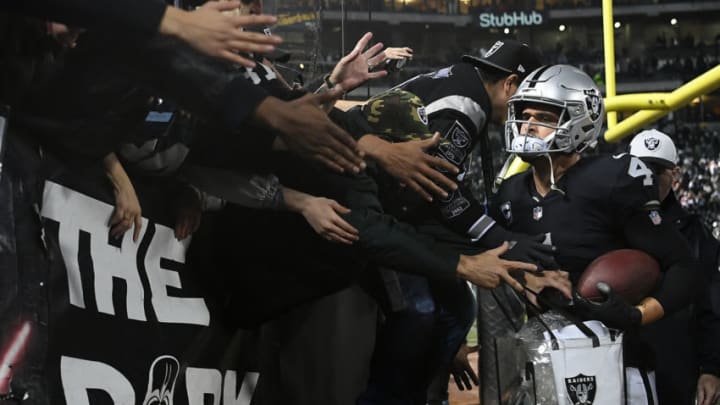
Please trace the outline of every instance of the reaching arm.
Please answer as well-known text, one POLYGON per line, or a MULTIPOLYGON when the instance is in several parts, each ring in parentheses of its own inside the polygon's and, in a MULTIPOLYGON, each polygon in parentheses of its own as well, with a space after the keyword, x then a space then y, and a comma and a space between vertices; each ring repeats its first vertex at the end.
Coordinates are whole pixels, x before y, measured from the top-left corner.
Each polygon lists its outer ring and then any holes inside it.
POLYGON ((244 31, 240 28, 258 25, 273 25, 277 19, 272 16, 236 16, 223 14, 221 12, 238 8, 241 4, 239 0, 227 1, 209 1, 195 12, 190 12, 170 6, 159 0, 128 0, 118 1, 98 0, 94 1, 82 0, 42 0, 30 2, 19 0, 9 0, 1 3, 0 7, 4 10, 64 23, 68 25, 109 32, 122 37, 134 36, 148 39, 158 33, 178 38, 187 43, 200 52, 246 66, 254 66, 252 61, 239 55, 238 52, 269 52, 280 42, 282 38, 244 31))
POLYGON ((143 84, 156 90, 157 94, 171 97, 185 108, 199 114, 204 118, 230 130, 236 130, 249 123, 255 123, 270 130, 258 132, 263 136, 281 135, 290 151, 307 159, 318 161, 337 171, 360 171, 364 166, 362 156, 353 138, 331 121, 317 106, 341 96, 341 92, 337 91, 318 95, 309 94, 295 100, 285 101, 272 96, 262 87, 253 83, 252 75, 244 69, 239 70, 221 61, 200 55, 188 46, 172 38, 154 38, 145 45, 140 53, 125 48, 122 55, 111 55, 125 65, 132 63, 131 72, 141 79, 143 84), (152 64, 144 65, 145 60, 153 60, 152 64))
POLYGON ((0 3, 0 8, 7 11, 46 19, 61 22, 69 25, 90 28, 107 28, 139 33, 147 37, 154 35, 158 31, 167 6, 162 0, 128 0, 122 1, 100 0, 41 0, 29 2, 24 0, 7 0, 0 3))
POLYGON ((118 159, 115 153, 109 153, 103 160, 107 176, 112 185, 115 198, 115 208, 108 224, 111 228, 111 235, 115 238, 119 238, 128 230, 134 226, 133 241, 137 243, 142 226, 142 221, 141 208, 133 186, 127 174, 118 159))
POLYGON ((344 220, 340 215, 347 214, 351 211, 334 200, 323 197, 317 197, 286 187, 282 187, 282 192, 285 204, 288 210, 301 214, 315 231, 326 240, 350 245, 358 240, 358 231, 344 220))
POLYGON ((431 139, 419 141, 411 141, 399 143, 390 143, 377 136, 369 134, 360 138, 358 144, 368 157, 376 161, 391 175, 401 183, 413 189, 424 198, 429 201, 433 200, 431 194, 444 198, 448 198, 448 191, 452 192, 458 188, 457 183, 442 173, 447 172, 456 174, 459 170, 453 164, 441 158, 432 155, 426 152, 433 150, 440 142, 440 136, 437 132, 431 139))
POLYGON ((516 289, 521 290, 522 286, 508 274, 511 269, 534 271, 537 267, 531 264, 505 260, 499 257, 508 250, 507 244, 477 255, 460 255, 456 252, 440 248, 431 237, 417 232, 415 228, 399 221, 383 212, 382 207, 377 198, 377 191, 374 181, 366 176, 356 182, 355 186, 345 192, 342 201, 352 210, 342 217, 359 231, 359 239, 355 244, 363 250, 371 261, 399 271, 421 274, 433 279, 453 279, 459 277, 486 288, 494 288, 502 282, 506 282, 516 289))
POLYGON ((247 27, 274 25, 277 21, 276 17, 267 15, 229 15, 222 12, 236 10, 242 4, 237 0, 230 1, 208 1, 196 10, 189 12, 173 7, 167 7, 159 28, 160 33, 181 39, 198 51, 210 56, 221 58, 233 63, 251 68, 256 65, 251 58, 244 57, 239 53, 264 53, 273 51, 275 46, 282 42, 281 37, 242 30, 247 27))
POLYGON ((649 211, 639 211, 625 222, 624 231, 629 247, 642 250, 646 252, 657 259, 664 274, 663 281, 653 294, 636 307, 642 312, 642 324, 648 324, 661 318, 666 314, 674 312, 690 304, 697 285, 697 266, 691 255, 687 241, 669 221, 662 221, 657 225, 652 222, 649 215, 649 211))

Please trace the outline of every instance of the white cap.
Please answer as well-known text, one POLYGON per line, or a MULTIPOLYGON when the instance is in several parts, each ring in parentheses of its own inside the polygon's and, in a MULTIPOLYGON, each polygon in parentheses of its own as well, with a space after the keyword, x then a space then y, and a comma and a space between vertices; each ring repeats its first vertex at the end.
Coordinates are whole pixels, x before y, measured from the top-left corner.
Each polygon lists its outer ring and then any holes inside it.
POLYGON ((629 153, 635 156, 639 157, 645 161, 649 161, 661 164, 665 166, 676 166, 678 163, 678 155, 676 147, 672 139, 666 134, 655 129, 645 130, 637 134, 631 141, 629 153))

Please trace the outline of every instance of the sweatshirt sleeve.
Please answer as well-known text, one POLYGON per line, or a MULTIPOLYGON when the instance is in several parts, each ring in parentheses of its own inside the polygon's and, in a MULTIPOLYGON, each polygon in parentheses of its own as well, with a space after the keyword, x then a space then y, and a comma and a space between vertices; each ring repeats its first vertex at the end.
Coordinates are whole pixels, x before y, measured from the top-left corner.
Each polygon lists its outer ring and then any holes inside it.
MULTIPOLYGON (((377 197, 377 186, 370 176, 360 176, 351 180, 352 187, 345 187, 343 195, 337 195, 339 201, 352 210, 342 217, 359 231, 359 239, 356 243, 362 250, 368 259, 377 264, 402 272, 417 274, 436 280, 449 280, 456 279, 456 271, 460 256, 457 252, 440 248, 434 239, 427 235, 418 232, 415 227, 402 222, 383 212, 381 204, 377 197)), ((333 175, 337 180, 343 176, 333 175)), ((330 189, 336 188, 331 184, 330 189)))
POLYGON ((247 78, 246 69, 235 67, 227 62, 198 53, 188 45, 176 39, 157 35, 137 50, 125 46, 121 47, 121 54, 115 56, 116 60, 127 65, 132 64, 133 73, 147 86, 156 90, 158 94, 172 98, 185 108, 201 115, 231 130, 235 130, 244 124, 261 103, 270 94, 261 86, 256 85, 247 78))
POLYGON ((17 0, 5 0, 0 3, 0 8, 7 11, 60 22, 73 26, 111 31, 122 31, 147 37, 151 37, 157 32, 166 9, 166 4, 160 0, 124 0, 120 1, 102 0, 39 0, 35 1, 17 0))

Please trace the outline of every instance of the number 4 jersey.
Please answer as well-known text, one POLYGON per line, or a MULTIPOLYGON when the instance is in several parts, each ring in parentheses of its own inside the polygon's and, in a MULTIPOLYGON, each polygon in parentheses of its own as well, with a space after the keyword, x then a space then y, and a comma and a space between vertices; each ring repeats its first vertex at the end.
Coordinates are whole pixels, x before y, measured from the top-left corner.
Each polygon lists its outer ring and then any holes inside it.
POLYGON ((570 272, 572 278, 576 279, 589 263, 597 257, 611 250, 630 247, 626 227, 636 223, 638 215, 644 218, 640 220, 653 227, 661 226, 662 220, 659 211, 657 183, 651 171, 639 158, 626 154, 614 156, 595 156, 582 159, 566 171, 555 185, 564 192, 551 191, 543 198, 535 189, 532 170, 521 173, 506 180, 493 200, 491 214, 499 224, 509 230, 533 235, 549 233, 550 241, 558 248, 557 261, 562 269, 570 272))

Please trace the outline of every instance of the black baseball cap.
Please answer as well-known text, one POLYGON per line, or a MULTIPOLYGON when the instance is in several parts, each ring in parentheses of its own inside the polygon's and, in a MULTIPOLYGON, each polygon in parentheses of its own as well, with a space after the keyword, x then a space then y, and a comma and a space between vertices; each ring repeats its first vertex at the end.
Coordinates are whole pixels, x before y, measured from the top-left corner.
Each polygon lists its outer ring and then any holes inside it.
POLYGON ((526 44, 512 39, 504 39, 498 41, 487 51, 483 57, 478 57, 470 55, 463 55, 461 60, 474 64, 479 67, 488 67, 508 73, 513 74, 517 74, 521 79, 534 70, 542 65, 540 55, 537 51, 526 44))

